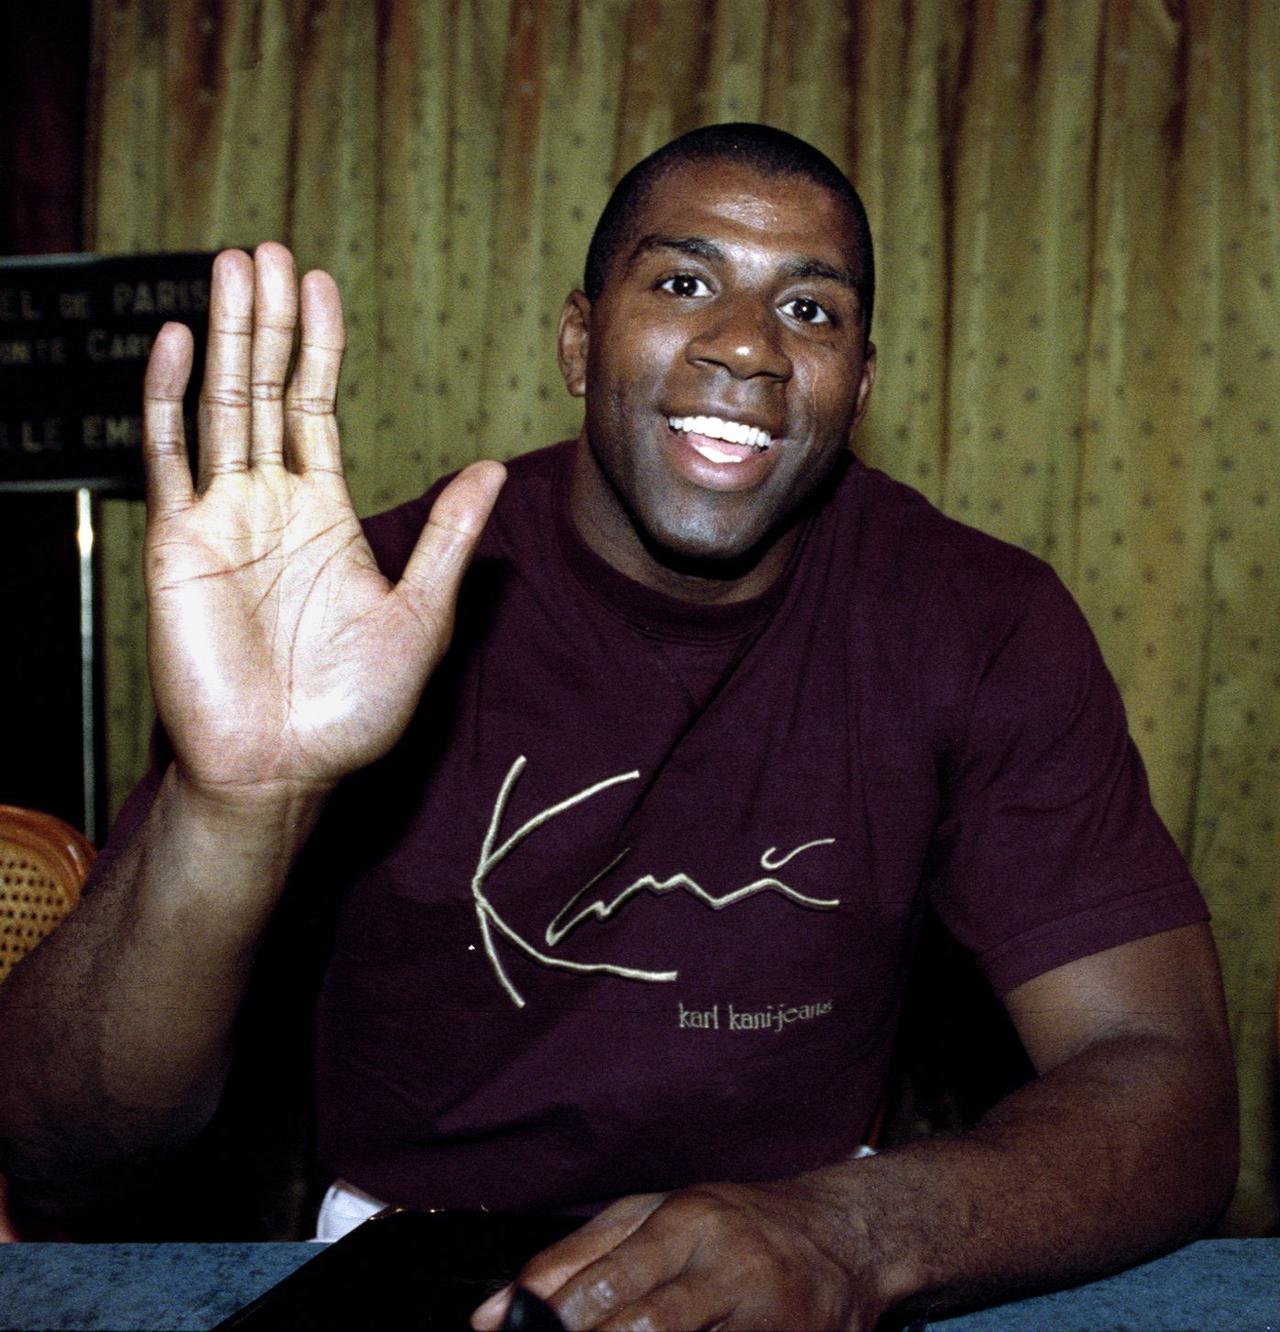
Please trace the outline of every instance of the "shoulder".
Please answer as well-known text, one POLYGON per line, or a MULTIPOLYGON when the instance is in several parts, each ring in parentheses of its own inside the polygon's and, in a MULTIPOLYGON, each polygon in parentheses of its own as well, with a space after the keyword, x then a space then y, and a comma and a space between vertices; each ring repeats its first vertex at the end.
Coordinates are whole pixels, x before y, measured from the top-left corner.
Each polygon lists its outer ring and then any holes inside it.
POLYGON ((953 703, 971 694, 991 663, 1015 639, 1031 643, 1031 655, 1050 659, 1069 649, 1073 655, 1089 648, 1093 639, 1075 601, 1052 566, 1038 556, 945 515, 917 491, 872 468, 856 463, 841 485, 835 504, 843 510, 841 548, 852 552, 858 621, 897 645, 904 665, 930 681, 930 692, 953 703))
POLYGON ((842 487, 843 503, 855 505, 860 558, 871 563, 882 574, 892 569, 895 583, 914 596, 957 598, 983 606, 1006 605, 1010 597, 1058 580, 1050 565, 1035 555, 945 514, 919 492, 875 469, 856 463, 842 487))
MULTIPOLYGON (((505 462, 508 476, 480 548, 481 555, 495 543, 501 530, 531 517, 550 514, 559 479, 567 473, 574 441, 562 442, 517 456, 505 462)), ((399 577, 427 520, 435 499, 453 477, 456 472, 440 477, 423 495, 362 520, 362 526, 381 571, 390 579, 399 577)))

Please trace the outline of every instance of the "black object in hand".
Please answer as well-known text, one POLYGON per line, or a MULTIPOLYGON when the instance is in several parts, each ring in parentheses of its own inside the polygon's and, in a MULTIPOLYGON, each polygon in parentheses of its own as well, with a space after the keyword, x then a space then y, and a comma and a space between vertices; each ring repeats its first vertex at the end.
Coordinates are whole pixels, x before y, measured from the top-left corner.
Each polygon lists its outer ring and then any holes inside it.
MULTIPOLYGON (((514 1282, 525 1262, 578 1227, 583 1219, 487 1212, 418 1212, 388 1208, 329 1246, 259 1298, 217 1326, 214 1332, 399 1332, 468 1332, 471 1311, 495 1292, 514 1282)), ((563 1325, 553 1310, 528 1292, 517 1289, 516 1296, 525 1296, 525 1321, 504 1324, 530 1332, 563 1332, 563 1325)))
POLYGON ((516 1286, 502 1325, 502 1332, 566 1332, 564 1325, 553 1308, 524 1287, 516 1286))

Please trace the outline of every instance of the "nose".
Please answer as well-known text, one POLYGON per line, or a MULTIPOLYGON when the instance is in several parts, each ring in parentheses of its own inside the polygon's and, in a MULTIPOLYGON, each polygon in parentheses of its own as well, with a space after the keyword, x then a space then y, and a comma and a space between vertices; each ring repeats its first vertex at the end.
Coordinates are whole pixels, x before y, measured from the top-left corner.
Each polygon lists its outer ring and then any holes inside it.
POLYGON ((748 296, 737 299, 718 301, 708 312, 708 320, 688 343, 686 355, 690 362, 724 368, 736 379, 747 379, 759 376, 780 381, 788 380, 792 374, 792 363, 783 348, 781 338, 782 330, 775 310, 748 296))

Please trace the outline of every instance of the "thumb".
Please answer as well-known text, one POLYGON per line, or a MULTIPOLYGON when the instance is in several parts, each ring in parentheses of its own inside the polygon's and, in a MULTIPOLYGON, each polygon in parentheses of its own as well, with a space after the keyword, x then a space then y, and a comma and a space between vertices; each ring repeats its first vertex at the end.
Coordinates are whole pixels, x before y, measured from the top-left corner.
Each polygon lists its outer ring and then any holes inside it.
POLYGON ((461 582, 507 474, 501 463, 486 460, 471 464, 458 474, 437 497, 395 592, 407 599, 423 622, 451 622, 461 582))

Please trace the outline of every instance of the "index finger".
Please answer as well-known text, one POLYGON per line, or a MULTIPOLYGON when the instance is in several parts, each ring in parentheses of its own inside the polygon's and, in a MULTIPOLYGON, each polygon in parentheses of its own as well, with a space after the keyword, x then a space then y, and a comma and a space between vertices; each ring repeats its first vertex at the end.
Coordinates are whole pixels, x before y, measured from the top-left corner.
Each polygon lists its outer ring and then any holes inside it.
POLYGON ((188 506, 193 498, 193 483, 187 454, 183 416, 183 400, 193 361, 193 337, 185 325, 170 322, 163 326, 152 345, 144 378, 143 403, 143 457, 149 515, 162 517, 188 506))

